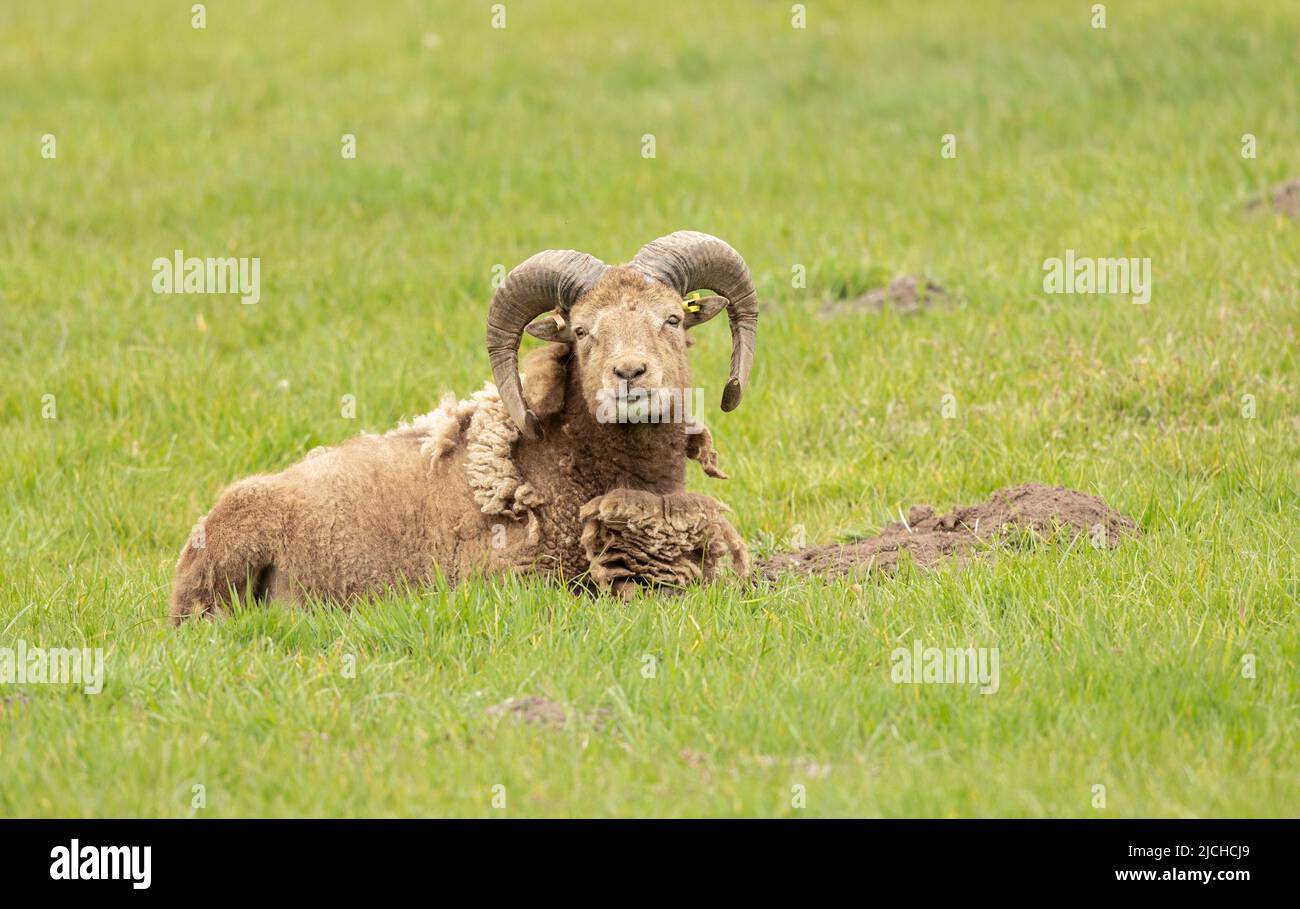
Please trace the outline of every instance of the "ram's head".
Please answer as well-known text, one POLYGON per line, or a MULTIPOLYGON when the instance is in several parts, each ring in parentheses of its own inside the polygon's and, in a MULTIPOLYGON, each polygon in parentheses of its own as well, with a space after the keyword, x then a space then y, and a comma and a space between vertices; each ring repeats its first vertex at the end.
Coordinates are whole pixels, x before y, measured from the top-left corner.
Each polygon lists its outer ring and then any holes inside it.
POLYGON ((537 440, 541 434, 540 422, 524 403, 518 372, 518 348, 524 330, 541 339, 570 344, 585 398, 596 415, 608 395, 683 388, 689 383, 686 331, 726 309, 731 323, 732 345, 731 371, 721 400, 724 412, 737 407, 747 386, 755 349, 758 308, 756 293, 745 261, 726 242, 704 233, 680 231, 647 244, 627 266, 608 266, 589 255, 569 250, 549 250, 533 256, 512 271, 495 294, 488 316, 487 344, 495 381, 512 419, 526 437, 537 440), (722 295, 687 301, 686 295, 703 288, 722 295))

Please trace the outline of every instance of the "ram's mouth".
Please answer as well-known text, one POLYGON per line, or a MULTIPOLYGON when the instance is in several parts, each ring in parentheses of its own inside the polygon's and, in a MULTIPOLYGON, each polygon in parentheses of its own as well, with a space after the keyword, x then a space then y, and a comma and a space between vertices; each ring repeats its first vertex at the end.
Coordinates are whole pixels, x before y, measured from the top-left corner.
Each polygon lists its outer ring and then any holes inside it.
POLYGON ((641 385, 621 381, 617 386, 602 388, 597 397, 597 419, 603 423, 632 424, 670 422, 676 419, 675 415, 680 408, 673 405, 675 399, 670 390, 659 386, 641 385))
POLYGON ((659 386, 650 384, 641 379, 626 380, 620 379, 615 385, 602 387, 601 394, 611 400, 622 402, 633 402, 648 399, 660 393, 659 386))
POLYGON ((618 401, 618 414, 620 423, 635 423, 648 422, 653 412, 650 393, 642 396, 632 396, 618 401))

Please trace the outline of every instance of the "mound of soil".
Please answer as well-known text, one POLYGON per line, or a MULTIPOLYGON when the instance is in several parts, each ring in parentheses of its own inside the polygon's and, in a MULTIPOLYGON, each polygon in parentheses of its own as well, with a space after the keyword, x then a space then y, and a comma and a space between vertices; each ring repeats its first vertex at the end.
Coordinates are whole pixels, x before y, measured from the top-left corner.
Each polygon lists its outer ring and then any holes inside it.
POLYGON ((3 716, 7 711, 25 706, 29 701, 28 695, 21 694, 6 696, 0 699, 0 716, 3 716))
POLYGON ((567 714, 563 706, 557 703, 538 696, 527 696, 520 698, 508 698, 503 702, 486 708, 487 715, 498 718, 508 717, 522 722, 554 727, 563 727, 567 720, 567 714))
MULTIPOLYGON (((517 698, 508 698, 504 701, 486 708, 485 713, 492 718, 509 718, 516 721, 552 729, 561 729, 565 727, 569 718, 568 712, 562 704, 534 695, 517 698)), ((586 719, 599 728, 603 726, 609 714, 608 708, 598 708, 586 716, 586 719)))
POLYGON ((875 288, 856 298, 834 301, 825 305, 822 310, 825 315, 853 311, 867 311, 878 312, 888 307, 899 313, 912 313, 938 305, 945 305, 950 302, 950 297, 945 289, 921 276, 911 275, 895 279, 886 287, 875 288))
POLYGON ((847 543, 805 548, 795 552, 777 554, 759 564, 759 570, 769 579, 788 572, 838 577, 893 573, 905 551, 917 565, 930 565, 943 560, 966 558, 979 544, 987 544, 1019 531, 1028 531, 1045 538, 1064 533, 1070 540, 1085 534, 1095 546, 1116 547, 1123 537, 1139 534, 1136 524, 1096 497, 1063 487, 1026 484, 997 491, 987 502, 953 509, 949 514, 939 515, 928 505, 912 506, 904 523, 890 524, 876 537, 847 543))
POLYGON ((1300 177, 1294 177, 1276 185, 1262 196, 1254 199, 1247 205, 1250 210, 1257 210, 1265 206, 1271 207, 1273 211, 1300 220, 1300 177))

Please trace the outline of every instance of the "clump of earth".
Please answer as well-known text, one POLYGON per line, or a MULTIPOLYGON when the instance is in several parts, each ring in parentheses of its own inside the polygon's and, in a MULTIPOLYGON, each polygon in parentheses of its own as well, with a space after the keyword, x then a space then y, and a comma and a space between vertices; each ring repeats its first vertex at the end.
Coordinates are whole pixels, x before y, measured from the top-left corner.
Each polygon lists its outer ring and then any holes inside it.
POLYGON ((1250 201, 1247 207, 1253 211, 1268 205, 1275 212, 1286 215, 1294 219, 1300 220, 1300 177, 1293 177, 1274 186, 1264 194, 1250 201))
POLYGON ((7 711, 16 709, 25 706, 30 700, 27 695, 19 693, 19 694, 0 697, 0 716, 4 715, 7 711))
POLYGON ((822 309, 823 313, 830 315, 852 311, 864 311, 879 312, 887 307, 899 313, 911 313, 949 303, 951 298, 947 291, 936 283, 921 276, 909 275, 892 280, 887 286, 875 288, 856 298, 829 302, 822 309))
POLYGON ((903 522, 890 524, 877 536, 841 544, 816 546, 774 555, 757 565, 763 575, 772 579, 789 572, 833 578, 892 573, 905 558, 921 566, 968 558, 980 547, 1025 531, 1046 539, 1061 535, 1072 540, 1083 535, 1096 547, 1114 548, 1125 538, 1139 534, 1136 524, 1095 496, 1060 486, 1052 487, 1030 483, 997 491, 984 503, 956 508, 940 516, 930 505, 913 505, 903 522))
MULTIPOLYGON (((485 714, 495 718, 508 718, 512 720, 551 729, 560 729, 565 727, 569 718, 568 712, 563 705, 539 696, 532 695, 516 698, 512 697, 485 709, 485 714)), ((603 726, 610 712, 605 708, 596 708, 586 718, 597 727, 603 726)))

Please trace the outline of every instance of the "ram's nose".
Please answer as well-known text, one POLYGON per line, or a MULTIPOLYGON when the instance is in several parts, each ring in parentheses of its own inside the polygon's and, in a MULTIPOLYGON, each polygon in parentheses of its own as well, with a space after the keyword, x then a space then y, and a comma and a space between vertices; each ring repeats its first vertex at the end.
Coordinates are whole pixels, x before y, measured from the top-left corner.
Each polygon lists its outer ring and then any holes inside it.
POLYGON ((614 365, 613 369, 615 376, 619 379, 630 383, 641 376, 646 373, 647 369, 645 362, 636 360, 622 360, 614 365))

